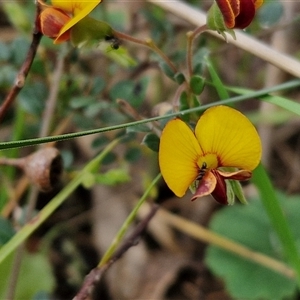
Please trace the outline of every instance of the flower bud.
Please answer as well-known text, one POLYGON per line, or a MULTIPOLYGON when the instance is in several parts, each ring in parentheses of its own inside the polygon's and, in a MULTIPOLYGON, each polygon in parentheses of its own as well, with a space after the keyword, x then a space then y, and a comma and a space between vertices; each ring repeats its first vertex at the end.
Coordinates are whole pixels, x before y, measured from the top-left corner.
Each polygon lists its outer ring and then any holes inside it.
POLYGON ((51 147, 47 147, 37 151, 23 159, 23 162, 21 167, 26 175, 32 183, 38 187, 40 191, 44 192, 48 192, 52 190, 54 186, 58 183, 63 170, 62 158, 59 152, 56 148, 51 147))
POLYGON ((250 25, 255 15, 256 11, 262 4, 264 0, 215 0, 208 14, 208 18, 207 23, 209 28, 221 32, 236 28, 243 29, 250 25))
MULTIPOLYGON (((57 8, 51 7, 45 7, 47 8, 42 8, 42 10, 39 16, 38 23, 39 30, 46 36, 50 38, 55 39, 59 36, 60 31, 66 23, 70 21, 71 17, 61 10, 57 8)), ((67 31, 61 35, 58 42, 62 42, 66 41, 70 39, 70 31, 67 31)))

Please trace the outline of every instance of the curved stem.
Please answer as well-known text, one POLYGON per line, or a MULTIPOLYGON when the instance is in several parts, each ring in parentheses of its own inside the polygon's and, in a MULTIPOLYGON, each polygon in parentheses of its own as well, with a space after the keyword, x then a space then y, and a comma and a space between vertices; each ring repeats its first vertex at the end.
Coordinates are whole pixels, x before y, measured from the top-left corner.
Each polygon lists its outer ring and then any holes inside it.
POLYGON ((5 114, 13 102, 16 97, 24 86, 25 85, 25 81, 37 52, 38 47, 41 39, 42 38, 42 34, 38 31, 36 23, 39 13, 39 9, 37 5, 37 8, 35 26, 33 33, 32 41, 27 54, 26 58, 17 75, 15 81, 14 85, 11 89, 3 102, 0 107, 0 121, 4 118, 5 114))
POLYGON ((191 77, 193 73, 193 66, 192 62, 193 52, 193 43, 196 37, 202 33, 203 32, 207 30, 207 28, 206 23, 205 25, 197 27, 194 31, 189 31, 187 34, 187 56, 186 58, 187 62, 187 66, 189 77, 191 77))
POLYGON ((0 265, 4 260, 8 255, 9 255, 21 244, 38 228, 39 228, 58 207, 67 200, 72 192, 83 182, 86 175, 99 166, 99 165, 106 156, 122 139, 115 139, 109 144, 93 159, 79 172, 77 176, 72 179, 65 188, 58 193, 38 214, 27 223, 5 244, 0 248, 0 265))
POLYGON ((159 49, 153 41, 151 38, 144 40, 138 39, 124 33, 114 30, 113 33, 114 37, 122 40, 126 40, 130 42, 138 44, 149 48, 152 50, 162 58, 167 64, 174 73, 177 73, 178 71, 176 67, 173 63, 164 53, 161 49, 159 49))

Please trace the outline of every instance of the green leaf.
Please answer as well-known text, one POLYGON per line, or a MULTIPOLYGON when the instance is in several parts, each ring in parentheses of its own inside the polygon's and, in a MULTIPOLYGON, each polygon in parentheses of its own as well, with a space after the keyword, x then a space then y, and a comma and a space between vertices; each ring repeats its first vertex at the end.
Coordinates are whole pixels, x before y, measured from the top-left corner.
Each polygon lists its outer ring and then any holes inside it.
MULTIPOLYGON (((300 115, 300 103, 297 102, 287 98, 280 96, 275 96, 267 94, 261 97, 258 97, 265 101, 273 104, 283 108, 293 113, 300 115)), ((247 89, 243 88, 238 88, 234 87, 228 89, 240 95, 246 95, 251 93, 254 91, 247 89)))
POLYGON ((0 217, 0 246, 4 245, 15 233, 15 231, 11 223, 6 219, 2 217, 0 217))
POLYGON ((160 60, 159 65, 159 66, 165 75, 174 81, 176 79, 174 79, 176 75, 172 69, 170 67, 165 61, 160 60))
POLYGON ((112 29, 109 24, 105 22, 97 20, 87 16, 84 18, 74 26, 72 27, 71 34, 71 40, 73 45, 77 47, 90 46, 98 43, 108 38, 114 38, 112 29))
POLYGON ((96 148, 106 146, 109 142, 109 138, 104 135, 102 135, 94 139, 91 146, 93 147, 91 148, 96 148))
POLYGON ((0 87, 6 88, 10 88, 13 84, 16 77, 17 73, 16 69, 11 65, 2 65, 0 69, 0 87))
POLYGON ((183 73, 176 73, 174 77, 174 80, 180 85, 185 81, 185 77, 183 73))
MULTIPOLYGON (((18 275, 18 283, 16 287, 15 294, 15 299, 31 299, 39 292, 45 292, 49 293, 53 292, 55 281, 49 261, 48 257, 41 253, 33 253, 24 252, 22 259, 21 267, 18 275)), ((1 274, 6 274, 5 276, 1 276, 0 283, 0 299, 5 299, 5 295, 9 278, 8 274, 10 274, 14 256, 10 254, 10 256, 6 258, 4 262, 1 263, 1 274)))
POLYGON ((216 2, 214 1, 207 14, 207 27, 212 30, 215 30, 223 36, 226 41, 226 37, 225 32, 229 33, 235 40, 235 35, 234 31, 226 27, 223 16, 216 2))
POLYGON ((137 132, 149 132, 152 130, 145 124, 140 124, 138 125, 129 127, 126 129, 126 133, 137 132))
POLYGON ((137 61, 128 53, 127 49, 121 46, 120 45, 118 49, 114 49, 113 46, 113 44, 108 45, 110 46, 105 46, 104 43, 102 47, 102 45, 99 46, 99 50, 106 56, 123 67, 127 68, 136 66, 137 65, 137 61))
MULTIPOLYGON (((183 111, 189 108, 188 97, 188 95, 186 91, 183 91, 180 96, 179 103, 179 110, 182 111, 183 111)), ((186 122, 188 122, 190 118, 191 117, 187 114, 182 116, 181 115, 181 119, 185 121, 186 122)))
POLYGON ((137 161, 141 158, 142 154, 141 149, 137 147, 132 147, 128 149, 125 154, 124 157, 127 162, 133 163, 137 161))
POLYGON ((235 195, 231 184, 229 180, 225 180, 226 188, 226 193, 228 205, 233 205, 235 201, 235 195))
POLYGON ((279 239, 286 258, 287 258, 290 264, 294 269, 296 276, 298 287, 300 286, 300 258, 299 254, 295 240, 295 237, 292 232, 287 219, 286 214, 283 210, 283 205, 281 204, 270 179, 266 171, 261 163, 260 163, 257 168, 253 171, 253 175, 252 179, 256 186, 259 192, 263 204, 266 212, 279 239))
POLYGON ((142 144, 146 145, 147 147, 155 152, 158 152, 159 150, 159 145, 160 141, 159 137, 155 134, 154 133, 150 133, 146 135, 145 136, 143 139, 142 144))
POLYGON ((259 22, 262 27, 267 28, 275 25, 280 22, 281 18, 282 17, 284 12, 284 8, 282 3, 278 1, 269 1, 271 2, 267 2, 258 10, 257 17, 259 22))
POLYGON ((87 172, 83 180, 82 179, 82 184, 84 188, 89 189, 93 186, 94 186, 96 182, 95 178, 95 174, 94 174, 91 172, 87 172))
MULTIPOLYGON (((218 248, 214 246, 209 246, 206 255, 206 262, 211 270, 225 281, 226 287, 230 294, 236 299, 273 299, 271 300, 289 299, 296 294, 296 282, 293 280, 271 270, 240 257, 234 254, 218 248)), ((256 199, 251 199, 248 206, 234 205, 236 206, 225 207, 214 215, 209 225, 212 230, 258 252, 260 252, 272 257, 284 259, 284 255, 268 217, 261 202, 256 199)), ((289 200, 284 196, 281 203, 284 207, 285 212, 291 225, 297 234, 297 241, 300 242, 300 234, 299 230, 300 222, 298 215, 300 208, 300 200, 298 195, 297 199, 289 200)))
POLYGON ((226 88, 222 82, 216 70, 213 65, 209 59, 206 60, 208 70, 210 74, 213 84, 216 89, 217 93, 221 100, 228 99, 229 97, 229 93, 228 93, 226 88))
POLYGON ((129 182, 131 178, 130 177, 126 168, 117 168, 119 169, 114 169, 110 170, 104 174, 99 174, 95 175, 95 180, 98 184, 102 184, 111 186, 127 182, 129 182))
POLYGON ((202 76, 197 75, 193 75, 190 80, 190 87, 192 91, 195 95, 200 95, 202 92, 204 88, 205 80, 202 76))
POLYGON ((99 96, 99 93, 102 92, 106 85, 106 84, 105 80, 101 77, 95 77, 93 80, 93 84, 91 90, 91 94, 97 96, 99 96))
POLYGON ((196 74, 203 74, 205 70, 206 66, 207 57, 208 57, 210 53, 209 49, 204 46, 206 45, 201 44, 198 49, 196 49, 194 54, 193 57, 193 73, 196 74))
POLYGON ((71 108, 76 109, 82 108, 92 104, 94 101, 95 103, 95 98, 91 96, 77 96, 79 97, 74 97, 70 100, 69 104, 71 108))
POLYGON ((2 4, 2 8, 7 16, 14 27, 22 32, 29 32, 32 28, 32 24, 30 19, 26 13, 26 10, 24 10, 24 6, 20 3, 13 1, 4 1, 0 4, 2 4))
POLYGON ((10 48, 11 48, 11 58, 12 62, 18 66, 21 66, 25 60, 30 45, 28 40, 24 38, 17 38, 13 40, 13 41, 10 48))
POLYGON ((40 115, 43 111, 48 92, 47 88, 43 82, 39 81, 36 81, 30 84, 26 84, 19 94, 19 100, 22 108, 27 112, 32 113, 30 114, 40 115))
POLYGON ((233 191, 235 195, 242 204, 248 204, 247 200, 246 199, 244 194, 243 189, 240 182, 236 180, 229 180, 229 182, 233 191))
POLYGON ((111 98, 115 100, 120 99, 125 99, 131 105, 136 108, 138 108, 143 102, 145 98, 146 89, 148 85, 149 80, 146 76, 140 80, 141 81, 136 82, 129 80, 120 81, 113 86, 110 91, 110 94, 111 98))
POLYGON ((0 43, 0 61, 8 61, 8 60, 10 57, 10 52, 9 45, 8 47, 5 43, 1 42, 0 43))

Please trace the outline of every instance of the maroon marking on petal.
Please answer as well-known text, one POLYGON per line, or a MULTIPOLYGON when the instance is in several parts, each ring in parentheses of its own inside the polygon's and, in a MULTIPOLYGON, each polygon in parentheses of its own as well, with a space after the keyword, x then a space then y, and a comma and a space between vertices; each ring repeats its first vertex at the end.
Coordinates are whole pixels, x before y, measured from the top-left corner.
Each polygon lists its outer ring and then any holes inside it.
POLYGON ((240 13, 240 0, 229 0, 231 8, 235 17, 236 16, 240 13))
POLYGON ((233 172, 226 172, 218 170, 215 171, 219 173, 220 177, 221 176, 225 179, 240 180, 238 181, 249 180, 252 176, 252 172, 247 170, 240 170, 233 172))
POLYGON ((224 179, 217 170, 214 170, 212 171, 215 176, 216 180, 216 186, 214 190, 211 194, 217 202, 223 205, 227 205, 228 204, 227 197, 227 193, 226 184, 224 179))
POLYGON ((212 172, 208 171, 207 172, 205 175, 200 181, 196 191, 194 195, 191 199, 193 201, 197 199, 198 198, 211 194, 214 190, 216 186, 217 183, 215 175, 212 172))
POLYGON ((251 23, 255 15, 255 5, 253 1, 254 0, 240 0, 240 12, 235 19, 235 23, 234 28, 244 29, 245 28, 251 23))
POLYGON ((223 17, 226 27, 231 28, 233 28, 235 24, 235 19, 236 15, 235 15, 231 5, 231 0, 216 0, 216 2, 223 16, 223 17))

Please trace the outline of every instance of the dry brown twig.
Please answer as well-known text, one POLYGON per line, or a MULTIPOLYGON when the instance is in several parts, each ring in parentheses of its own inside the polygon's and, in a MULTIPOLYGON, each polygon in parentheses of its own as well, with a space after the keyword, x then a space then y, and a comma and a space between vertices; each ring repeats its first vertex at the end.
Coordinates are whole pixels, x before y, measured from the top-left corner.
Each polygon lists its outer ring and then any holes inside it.
POLYGON ((32 41, 30 46, 26 57, 24 62, 21 67, 16 77, 14 84, 3 102, 0 107, 0 121, 2 121, 7 111, 12 104, 16 97, 25 85, 25 81, 29 72, 34 59, 36 55, 39 44, 43 34, 39 32, 37 25, 37 20, 39 13, 39 8, 37 5, 36 18, 35 23, 32 35, 32 41))
POLYGON ((153 204, 150 209, 149 212, 143 220, 138 224, 130 235, 126 238, 124 240, 123 244, 116 251, 109 261, 105 264, 103 266, 92 269, 85 279, 80 290, 77 294, 72 300, 82 300, 89 299, 88 297, 90 296, 96 283, 99 282, 103 275, 109 268, 112 264, 122 257, 127 250, 133 246, 137 245, 139 240, 144 232, 147 226, 158 210, 160 206, 157 204, 153 204))

